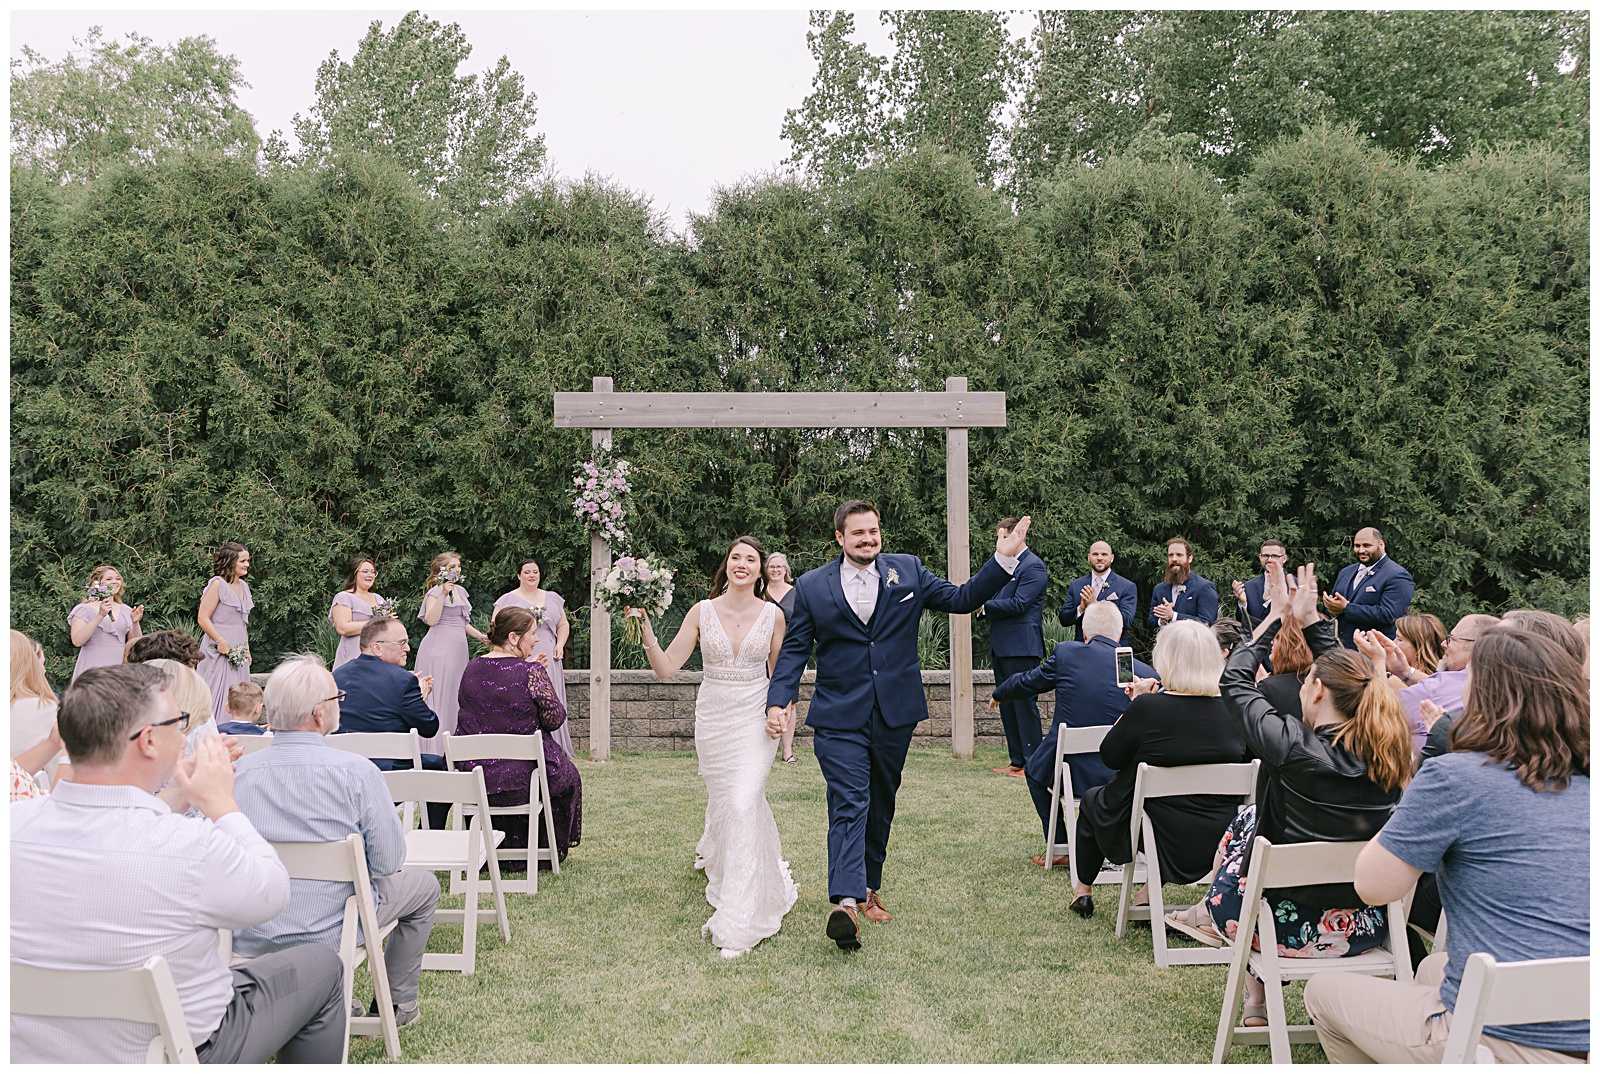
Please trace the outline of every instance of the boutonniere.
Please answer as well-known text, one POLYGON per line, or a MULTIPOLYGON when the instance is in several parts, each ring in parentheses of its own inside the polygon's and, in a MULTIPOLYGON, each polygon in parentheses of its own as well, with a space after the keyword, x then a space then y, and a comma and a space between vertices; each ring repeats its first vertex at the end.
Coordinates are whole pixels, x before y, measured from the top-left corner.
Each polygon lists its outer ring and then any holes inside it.
POLYGON ((887 573, 886 578, 886 588, 891 587, 899 582, 899 576, 896 569, 890 568, 887 573))

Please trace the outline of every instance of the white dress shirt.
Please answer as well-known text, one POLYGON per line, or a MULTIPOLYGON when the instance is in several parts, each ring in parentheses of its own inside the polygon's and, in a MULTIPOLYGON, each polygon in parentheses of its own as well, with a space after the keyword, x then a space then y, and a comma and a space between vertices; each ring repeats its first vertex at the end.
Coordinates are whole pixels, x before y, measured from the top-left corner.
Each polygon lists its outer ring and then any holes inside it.
POLYGON ((868 623, 875 608, 880 577, 876 560, 866 568, 857 568, 846 558, 841 568, 841 582, 847 603, 864 623, 868 623))
MULTIPOLYGON (((164 956, 172 973, 191 1035, 197 1045, 214 1034, 233 996, 232 977, 218 950, 217 928, 237 929, 268 920, 290 899, 287 869, 240 811, 213 821, 174 815, 161 800, 135 786, 83 785, 64 780, 49 797, 11 805, 11 960, 48 969, 122 969, 139 967, 153 955, 164 956)), ((155 1027, 116 1019, 11 1017, 11 1061, 143 1063, 155 1027)))

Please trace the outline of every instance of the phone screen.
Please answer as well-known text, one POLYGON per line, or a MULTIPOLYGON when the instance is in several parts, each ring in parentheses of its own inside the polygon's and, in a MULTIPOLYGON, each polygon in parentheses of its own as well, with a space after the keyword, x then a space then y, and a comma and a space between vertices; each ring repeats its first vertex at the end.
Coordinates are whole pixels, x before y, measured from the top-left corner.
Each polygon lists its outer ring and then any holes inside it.
POLYGON ((1116 654, 1117 680, 1118 685, 1124 685, 1134 682, 1133 653, 1131 647, 1117 647, 1116 654))

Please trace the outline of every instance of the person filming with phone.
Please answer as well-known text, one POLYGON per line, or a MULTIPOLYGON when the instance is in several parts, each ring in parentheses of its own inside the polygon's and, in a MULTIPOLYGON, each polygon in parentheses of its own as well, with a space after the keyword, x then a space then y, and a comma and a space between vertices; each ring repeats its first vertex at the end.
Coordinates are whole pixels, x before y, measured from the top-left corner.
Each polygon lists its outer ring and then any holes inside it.
MULTIPOLYGON (((1093 602, 1086 607, 1081 626, 1085 640, 1063 642, 1036 668, 1009 676, 997 685, 990 707, 1055 689, 1056 701, 1053 723, 1043 741, 1029 755, 1024 766, 1024 775, 1042 824, 1048 824, 1058 728, 1112 725, 1130 702, 1119 682, 1119 667, 1123 669, 1122 682, 1132 682, 1136 673, 1154 681, 1157 672, 1142 662, 1134 661, 1131 648, 1117 646, 1125 622, 1115 602, 1093 602)), ((1075 798, 1111 780, 1113 773, 1095 753, 1067 757, 1075 798)), ((1066 820, 1057 820, 1056 843, 1067 843, 1066 820)), ((1040 867, 1047 865, 1042 854, 1033 860, 1040 867)), ((1059 868, 1068 865, 1063 855, 1055 863, 1059 868)))

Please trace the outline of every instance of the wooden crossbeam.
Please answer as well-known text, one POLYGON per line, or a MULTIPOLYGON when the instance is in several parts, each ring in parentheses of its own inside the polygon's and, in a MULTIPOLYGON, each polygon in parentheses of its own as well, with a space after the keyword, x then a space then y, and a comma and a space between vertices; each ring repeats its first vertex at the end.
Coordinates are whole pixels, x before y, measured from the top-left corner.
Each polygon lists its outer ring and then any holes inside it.
POLYGON ((1005 427, 1006 421, 1005 392, 946 391, 942 392, 772 392, 682 393, 660 392, 611 393, 599 392, 554 392, 554 425, 558 428, 782 428, 1005 427))

